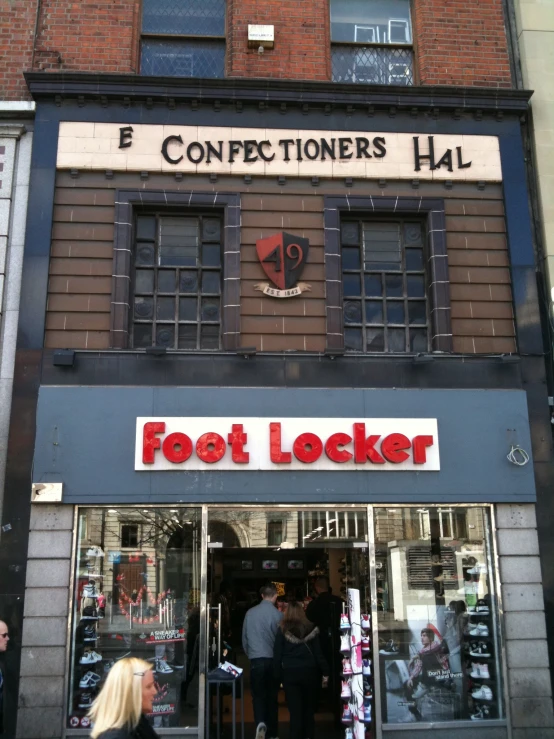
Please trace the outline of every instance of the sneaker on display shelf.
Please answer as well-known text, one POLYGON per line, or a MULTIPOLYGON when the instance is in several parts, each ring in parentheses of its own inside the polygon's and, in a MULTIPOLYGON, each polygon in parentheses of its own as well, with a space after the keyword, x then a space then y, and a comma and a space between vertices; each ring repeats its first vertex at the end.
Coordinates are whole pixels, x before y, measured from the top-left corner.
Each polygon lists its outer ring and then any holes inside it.
POLYGON ((344 699, 349 700, 351 697, 351 691, 350 682, 347 680, 343 680, 342 682, 341 699, 344 699))
POLYGON ((383 648, 380 649, 380 654, 390 655, 391 654, 396 654, 400 651, 394 640, 390 639, 392 640, 387 641, 383 648))
POLYGON ((486 601, 482 599, 481 599, 477 601, 477 606, 476 604, 475 611, 476 613, 485 614, 489 614, 490 610, 488 605, 486 601))
POLYGON ((353 673, 350 659, 343 659, 342 662, 342 674, 345 675, 350 675, 353 673))
POLYGON ((471 720, 477 721, 480 720, 485 720, 490 718, 490 711, 488 706, 481 705, 475 713, 471 715, 471 720))
POLYGON ((344 653, 350 653, 351 645, 349 635, 345 634, 341 636, 341 642, 340 651, 344 653))
POLYGON ((105 556, 103 550, 98 546, 92 546, 87 550, 86 555, 88 557, 103 557, 105 556))
POLYGON ((98 661, 97 660, 92 651, 85 651, 79 661, 80 664, 94 664, 98 661))
POLYGON ((372 687, 369 680, 363 678, 363 687, 364 697, 367 698, 371 698, 372 696, 372 687))
POLYGON ((166 660, 160 658, 156 658, 155 667, 155 672, 165 674, 169 674, 173 672, 173 669, 167 664, 166 660))
POLYGON ((362 674, 365 676, 371 676, 371 660, 367 659, 363 659, 362 664, 362 674))
POLYGON ((351 724, 353 720, 353 717, 352 712, 349 705, 345 705, 343 709, 342 717, 341 718, 341 722, 344 724, 351 724))
POLYGON ((481 663, 479 664, 478 665, 481 679, 490 679, 489 666, 485 663, 481 663))
POLYGON ((491 688, 483 684, 479 689, 475 690, 471 693, 471 697, 475 700, 493 701, 493 694, 491 688))
POLYGON ((470 676, 475 679, 481 679, 481 675, 480 668, 482 666, 478 663, 473 663, 471 673, 470 671, 470 676))
POLYGON ((94 688, 100 683, 101 679, 99 675, 92 671, 88 671, 81 679, 79 683, 79 688, 94 688))
POLYGON ((370 642, 369 637, 365 636, 363 636, 361 640, 361 647, 363 652, 369 652, 370 650, 370 642))
POLYGON ((265 739, 266 734, 267 730, 265 723, 261 722, 257 725, 255 739, 265 739))
POLYGON ((83 630, 83 641, 96 641, 97 637, 97 633, 95 627, 92 625, 86 625, 83 630))
POLYGON ((490 653, 486 643, 482 642, 472 643, 470 647, 470 653, 469 651, 470 656, 475 657, 491 657, 490 653))
POLYGON ((104 664, 104 673, 108 673, 115 663, 113 659, 108 659, 104 664))
POLYGON ((367 614, 362 614, 361 617, 361 628, 367 630, 371 629, 370 622, 370 616, 367 614))
POLYGON ((93 700, 93 695, 89 692, 83 692, 80 697, 78 707, 82 709, 87 709, 91 707, 93 700))
POLYGON ((479 623, 473 627, 468 633, 472 636, 480 636, 487 637, 489 634, 488 627, 483 623, 479 623))
POLYGON ((350 625, 348 614, 344 613, 342 613, 340 619, 340 630, 349 630, 351 626, 350 625))
POLYGON ((353 739, 353 731, 351 727, 345 729, 345 739, 353 739))
POLYGON ((371 709, 371 704, 367 704, 369 705, 364 705, 363 715, 363 719, 364 723, 371 723, 372 718, 371 709))
POLYGON ((103 658, 102 657, 99 653, 93 650, 91 650, 90 653, 95 660, 97 662, 101 662, 103 658))

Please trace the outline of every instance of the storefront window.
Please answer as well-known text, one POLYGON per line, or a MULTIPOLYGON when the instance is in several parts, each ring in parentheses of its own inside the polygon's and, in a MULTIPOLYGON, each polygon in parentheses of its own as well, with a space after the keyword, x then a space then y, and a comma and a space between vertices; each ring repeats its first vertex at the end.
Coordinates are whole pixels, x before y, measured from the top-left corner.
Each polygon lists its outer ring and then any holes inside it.
POLYGON ((500 662, 498 616, 491 569, 490 525, 487 509, 475 507, 400 507, 396 508, 374 508, 380 674, 383 723, 395 724, 495 719, 503 717, 500 662))
POLYGON ((171 509, 89 508, 80 510, 76 562, 72 644, 67 725, 71 728, 89 728, 87 712, 111 668, 117 660, 127 656, 137 656, 152 662, 158 691, 150 721, 154 727, 195 727, 198 723, 198 704, 200 607, 200 510, 187 508, 171 509))

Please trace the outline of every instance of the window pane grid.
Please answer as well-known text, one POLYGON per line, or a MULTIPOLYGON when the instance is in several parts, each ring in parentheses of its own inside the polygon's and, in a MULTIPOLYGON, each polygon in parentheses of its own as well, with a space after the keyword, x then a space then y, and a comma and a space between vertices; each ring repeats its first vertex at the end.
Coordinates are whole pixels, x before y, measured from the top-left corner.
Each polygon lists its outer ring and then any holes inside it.
POLYGON ((133 347, 140 348, 157 345, 170 349, 220 349, 221 301, 221 222, 219 217, 210 216, 178 217, 153 214, 137 216, 132 329, 133 347))
POLYGON ((367 84, 413 86, 414 82, 414 74, 413 51, 411 47, 403 48, 374 47, 366 46, 333 44, 331 48, 332 68, 332 78, 334 82, 357 84, 367 84))
POLYGON ((379 222, 343 221, 341 229, 343 260, 343 279, 345 348, 351 351, 395 353, 429 351, 429 318, 425 290, 424 250, 422 223, 400 220, 379 222), (406 269, 407 261, 414 262, 410 252, 419 252, 415 261, 421 264, 421 269, 406 269))

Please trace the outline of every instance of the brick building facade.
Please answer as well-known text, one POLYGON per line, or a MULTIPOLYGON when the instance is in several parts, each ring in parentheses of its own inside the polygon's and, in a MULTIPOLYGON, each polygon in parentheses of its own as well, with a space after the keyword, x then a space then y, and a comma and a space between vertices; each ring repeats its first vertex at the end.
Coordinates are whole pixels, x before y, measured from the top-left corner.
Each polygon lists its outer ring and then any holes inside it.
MULTIPOLYGON (((552 454, 522 130, 530 94, 512 83, 502 3, 353 0, 303 3, 241 0, 119 0, 18 2, 11 1, 3 38, 17 40, 20 59, 0 57, 6 99, 31 98, 37 107, 3 520, 0 566, 6 575, 0 596, 12 636, 5 672, 6 733, 21 739, 87 735, 87 703, 108 670, 127 651, 151 660, 162 688, 152 719, 160 735, 205 737, 210 714, 210 597, 227 583, 255 592, 270 569, 284 585, 295 574, 303 596, 312 594, 314 572, 326 572, 355 615, 357 597, 372 616, 372 681, 352 727, 355 737, 394 739, 433 728, 437 738, 552 739, 554 728, 537 530, 547 521, 552 454), (405 688, 423 629, 431 628, 451 654, 442 685, 431 675, 421 696, 405 688), (249 457, 237 463, 238 426, 247 432, 249 457), (277 455, 273 423, 283 428, 277 455), (270 453, 256 451, 270 432, 270 453), (227 443, 218 425, 232 422, 227 443)), ((317 719, 322 732, 340 703, 336 690, 317 719)))

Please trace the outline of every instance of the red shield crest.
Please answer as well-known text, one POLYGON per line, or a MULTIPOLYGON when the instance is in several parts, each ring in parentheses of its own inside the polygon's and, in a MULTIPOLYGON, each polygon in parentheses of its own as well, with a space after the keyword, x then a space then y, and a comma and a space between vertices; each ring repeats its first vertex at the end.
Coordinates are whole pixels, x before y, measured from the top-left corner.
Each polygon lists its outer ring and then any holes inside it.
POLYGON ((257 253, 265 273, 277 288, 283 290, 293 288, 300 276, 307 258, 309 247, 308 239, 282 232, 273 236, 256 241, 257 253))

